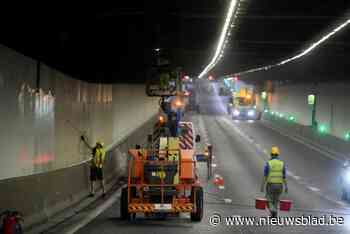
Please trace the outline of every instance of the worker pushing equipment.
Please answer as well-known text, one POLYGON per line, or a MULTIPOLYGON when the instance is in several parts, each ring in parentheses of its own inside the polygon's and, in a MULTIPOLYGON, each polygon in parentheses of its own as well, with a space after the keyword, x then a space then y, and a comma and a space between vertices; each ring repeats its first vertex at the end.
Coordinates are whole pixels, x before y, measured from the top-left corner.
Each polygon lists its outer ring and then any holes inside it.
POLYGON ((264 175, 263 182, 261 186, 261 192, 263 192, 266 185, 266 196, 268 203, 268 207, 270 211, 272 217, 277 217, 278 205, 280 200, 280 196, 283 191, 283 184, 286 194, 288 192, 288 188, 286 178, 286 166, 283 161, 279 159, 279 151, 278 147, 274 146, 271 150, 271 159, 265 164, 264 171, 264 175))

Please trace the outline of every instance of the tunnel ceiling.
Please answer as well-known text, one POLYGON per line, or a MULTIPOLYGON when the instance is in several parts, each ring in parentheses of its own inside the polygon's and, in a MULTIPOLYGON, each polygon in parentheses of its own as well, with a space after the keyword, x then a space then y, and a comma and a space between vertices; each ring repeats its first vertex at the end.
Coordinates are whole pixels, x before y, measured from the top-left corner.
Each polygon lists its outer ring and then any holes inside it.
MULTIPOLYGON (((1 43, 26 55, 42 61, 53 67, 80 79, 95 82, 144 82, 146 72, 151 67, 155 48, 161 48, 174 65, 182 67, 184 72, 191 75, 197 75, 208 62, 214 51, 224 20, 229 0, 203 0, 157 1, 116 1, 112 4, 102 3, 86 3, 77 5, 61 2, 48 2, 39 6, 4 6, 0 15, 3 27, 0 39, 1 43)), ((243 0, 241 6, 237 26, 232 32, 232 36, 225 57, 213 72, 214 75, 225 74, 275 62, 299 52, 311 42, 348 16, 349 0, 326 1, 312 0, 303 1, 251 0, 243 0)), ((349 49, 350 30, 346 30, 327 44, 323 53, 344 58, 349 49)))

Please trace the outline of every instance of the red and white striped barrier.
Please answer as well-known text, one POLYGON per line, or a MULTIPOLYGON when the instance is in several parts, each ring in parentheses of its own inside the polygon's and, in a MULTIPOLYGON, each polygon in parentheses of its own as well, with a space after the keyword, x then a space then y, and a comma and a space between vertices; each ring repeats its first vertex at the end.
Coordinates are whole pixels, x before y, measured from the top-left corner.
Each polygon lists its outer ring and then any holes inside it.
POLYGON ((193 126, 192 122, 180 122, 181 134, 179 138, 179 144, 181 149, 194 149, 194 133, 193 126))

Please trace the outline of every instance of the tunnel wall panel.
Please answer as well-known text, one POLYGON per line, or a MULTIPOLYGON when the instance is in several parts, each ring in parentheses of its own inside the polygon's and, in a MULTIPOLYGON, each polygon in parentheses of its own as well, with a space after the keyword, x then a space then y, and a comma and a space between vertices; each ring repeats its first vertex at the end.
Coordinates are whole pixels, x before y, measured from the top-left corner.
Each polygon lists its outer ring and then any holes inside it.
MULTIPOLYGON (((51 218, 58 212, 66 208, 86 199, 89 192, 89 163, 84 163, 70 167, 32 175, 1 180, 0 181, 1 194, 0 199, 0 207, 8 209, 14 209, 23 212, 25 216, 25 225, 27 228, 35 224, 47 221, 51 218)), ((107 152, 106 159, 106 166, 104 167, 105 179, 109 184, 113 184, 121 177, 126 176, 127 164, 127 150, 132 147, 137 143, 141 144, 145 143, 146 135, 150 133, 155 119, 152 118, 115 145, 110 148, 107 152)))
POLYGON ((330 134, 339 138, 344 139, 345 134, 350 131, 350 111, 349 107, 350 93, 350 83, 336 82, 332 83, 328 82, 327 83, 311 84, 295 84, 276 86, 272 95, 272 99, 270 105, 271 110, 277 111, 286 114, 290 114, 296 117, 296 121, 300 124, 305 125, 311 125, 311 108, 307 103, 307 98, 308 94, 315 93, 317 94, 316 105, 316 119, 319 124, 324 124, 329 130, 330 134))
POLYGON ((80 135, 84 134, 92 146, 97 140, 103 141, 106 145, 110 145, 123 139, 157 113, 158 109, 158 99, 145 96, 145 86, 122 84, 113 85, 88 83, 73 78, 44 64, 40 64, 40 79, 37 81, 37 62, 1 45, 0 48, 0 104, 1 108, 0 123, 0 163, 7 166, 0 169, 0 180, 14 177, 46 172, 63 168, 82 162, 90 157, 88 150, 80 140, 80 135))
POLYGON ((66 207, 80 201, 87 196, 89 187, 88 180, 89 171, 86 162, 90 157, 90 153, 80 140, 80 135, 84 134, 92 146, 97 139, 103 141, 108 149, 105 171, 107 180, 111 182, 116 181, 121 175, 125 175, 128 148, 144 142, 154 121, 154 117, 158 110, 158 98, 150 98, 145 95, 145 86, 140 84, 116 84, 112 85, 87 83, 73 78, 44 64, 37 71, 37 62, 6 47, 0 45, 0 106, 1 110, 0 119, 0 191, 0 209, 15 209, 24 213, 26 217, 25 225, 29 225, 49 219, 54 214, 66 207), (40 71, 40 79, 37 79, 38 71, 40 71))

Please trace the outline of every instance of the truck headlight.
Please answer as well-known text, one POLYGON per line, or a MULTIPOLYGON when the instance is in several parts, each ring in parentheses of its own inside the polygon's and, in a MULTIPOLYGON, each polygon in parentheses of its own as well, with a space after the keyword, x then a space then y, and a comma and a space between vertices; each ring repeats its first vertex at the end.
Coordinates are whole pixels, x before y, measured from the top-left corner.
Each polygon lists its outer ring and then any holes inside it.
POLYGON ((251 117, 255 115, 255 111, 253 110, 249 110, 247 114, 247 115, 251 117))
POLYGON ((233 112, 234 117, 235 116, 239 116, 240 115, 240 111, 235 109, 233 112))
POLYGON ((344 176, 344 181, 347 183, 345 184, 350 184, 350 170, 349 169, 345 171, 344 176))

